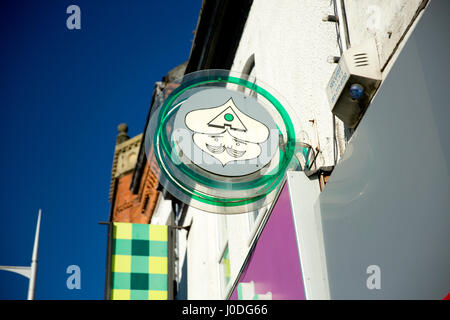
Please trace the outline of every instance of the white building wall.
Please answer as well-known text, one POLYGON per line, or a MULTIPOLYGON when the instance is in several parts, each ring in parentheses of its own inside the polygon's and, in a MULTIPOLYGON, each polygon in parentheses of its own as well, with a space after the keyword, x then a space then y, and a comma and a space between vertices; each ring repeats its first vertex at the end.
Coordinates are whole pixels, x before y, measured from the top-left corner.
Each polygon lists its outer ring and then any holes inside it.
MULTIPOLYGON (((318 165, 334 165, 332 116, 325 92, 325 88, 336 66, 327 62, 327 56, 339 56, 339 50, 336 39, 335 23, 321 21, 325 14, 334 14, 333 1, 327 0, 254 0, 232 67, 233 71, 241 72, 250 56, 255 55, 255 77, 281 93, 300 118, 302 128, 297 129, 306 131, 314 148, 319 142, 323 156, 318 165), (310 120, 317 120, 318 142, 316 138, 316 132, 310 120)), ((353 47, 371 35, 376 38, 381 64, 385 64, 405 32, 422 0, 345 0, 351 44, 353 47)), ((187 242, 188 266, 188 299, 224 299, 220 285, 217 215, 203 212, 189 207, 185 225, 192 223, 187 242)), ((231 270, 231 284, 235 280, 249 249, 249 238, 251 234, 247 214, 227 216, 227 224, 231 270)))
POLYGON ((373 37, 377 44, 380 64, 382 68, 386 64, 393 53, 395 48, 407 30, 423 0, 345 0, 351 45, 356 45, 369 37, 373 37))
POLYGON ((159 194, 156 206, 150 222, 151 224, 160 225, 166 225, 168 224, 168 220, 172 211, 171 200, 165 200, 163 196, 159 194))
POLYGON ((334 23, 326 23, 321 20, 324 15, 333 13, 333 7, 330 1, 316 0, 297 1, 287 0, 272 1, 268 0, 256 0, 253 4, 232 67, 233 71, 242 72, 245 64, 249 57, 254 53, 255 61, 255 73, 257 81, 262 81, 279 92, 296 112, 301 122, 301 128, 296 128, 297 133, 302 130, 306 131, 314 147, 318 144, 315 130, 310 120, 316 119, 320 142, 320 146, 323 152, 323 161, 318 165, 333 165, 333 144, 332 117, 325 92, 325 88, 335 65, 326 62, 329 55, 339 55, 339 49, 337 45, 335 27, 334 23))
POLYGON ((231 274, 231 280, 227 289, 226 292, 229 292, 232 288, 234 281, 238 275, 241 268, 244 262, 249 249, 248 241, 250 236, 248 218, 248 214, 238 214, 236 215, 231 215, 227 216, 227 225, 229 249, 230 264, 231 274))
MULTIPOLYGON (((233 280, 231 280, 227 288, 222 288, 220 281, 220 268, 219 263, 221 256, 219 244, 218 224, 220 221, 220 215, 209 213, 190 207, 189 206, 184 225, 191 225, 187 240, 187 260, 188 264, 187 268, 188 282, 188 299, 223 299, 226 291, 231 288, 233 280)), ((250 235, 249 229, 248 214, 226 215, 227 225, 232 226, 232 231, 229 230, 225 237, 228 242, 229 248, 231 275, 231 279, 236 278, 248 252, 248 247, 250 235)))
POLYGON ((187 240, 187 259, 188 299, 202 299, 206 300, 211 299, 221 299, 220 294, 220 284, 218 258, 218 240, 216 228, 216 224, 217 215, 200 211, 190 206, 185 219, 185 225, 191 225, 187 240))

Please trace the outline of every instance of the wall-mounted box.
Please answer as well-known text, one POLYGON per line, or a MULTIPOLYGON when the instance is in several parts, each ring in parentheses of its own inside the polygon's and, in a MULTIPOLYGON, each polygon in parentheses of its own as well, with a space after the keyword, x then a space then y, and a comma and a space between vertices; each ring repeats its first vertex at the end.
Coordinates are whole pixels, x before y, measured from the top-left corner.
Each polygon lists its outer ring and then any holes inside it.
POLYGON ((370 40, 360 45, 351 48, 344 52, 336 68, 331 77, 326 89, 328 98, 332 113, 344 122, 349 128, 355 128, 362 117, 381 82, 381 74, 377 50, 374 40, 370 40))

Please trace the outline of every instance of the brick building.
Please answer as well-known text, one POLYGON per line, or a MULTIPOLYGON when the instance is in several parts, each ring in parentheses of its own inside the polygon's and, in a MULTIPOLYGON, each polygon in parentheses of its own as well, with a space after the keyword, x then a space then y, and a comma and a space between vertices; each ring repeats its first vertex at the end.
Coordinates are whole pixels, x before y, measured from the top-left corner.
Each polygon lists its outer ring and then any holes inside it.
MULTIPOLYGON (((172 203, 171 207, 160 210, 166 214, 163 224, 169 224, 173 212, 179 212, 182 208, 177 201, 161 190, 158 183, 158 179, 154 173, 156 168, 150 168, 144 149, 144 142, 145 132, 130 138, 128 134, 128 126, 124 124, 119 124, 114 152, 110 185, 109 199, 110 207, 108 237, 108 249, 106 266, 105 299, 111 299, 111 283, 113 246, 113 223, 150 224, 162 224, 151 220, 157 205, 165 199, 172 203)), ((184 74, 186 64, 182 64, 172 70, 160 81, 155 83, 148 115, 147 122, 152 111, 151 107, 158 96, 165 88, 167 94, 176 86, 172 82, 184 74)), ((172 285, 169 285, 169 298, 173 297, 172 285)), ((169 272, 169 283, 173 283, 172 272, 169 272)), ((169 253, 174 250, 169 239, 169 253)), ((173 264, 173 261, 169 261, 169 266, 173 264)), ((171 253, 168 260, 172 258, 171 253)))

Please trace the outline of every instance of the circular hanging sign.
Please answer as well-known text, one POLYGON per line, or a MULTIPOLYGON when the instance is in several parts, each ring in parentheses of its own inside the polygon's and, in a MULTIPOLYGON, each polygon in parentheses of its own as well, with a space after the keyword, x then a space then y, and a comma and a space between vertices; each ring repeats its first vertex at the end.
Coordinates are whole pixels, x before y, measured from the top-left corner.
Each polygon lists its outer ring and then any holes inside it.
POLYGON ((273 91, 245 75, 239 75, 223 70, 205 70, 186 75, 171 86, 171 92, 163 91, 156 100, 153 106, 145 137, 145 150, 151 168, 161 184, 171 194, 185 203, 205 211, 225 214, 249 212, 260 208, 272 202, 284 178, 285 171, 292 165, 296 144, 293 120, 299 125, 292 111, 288 113, 286 103, 282 104, 280 96, 276 96, 273 91))

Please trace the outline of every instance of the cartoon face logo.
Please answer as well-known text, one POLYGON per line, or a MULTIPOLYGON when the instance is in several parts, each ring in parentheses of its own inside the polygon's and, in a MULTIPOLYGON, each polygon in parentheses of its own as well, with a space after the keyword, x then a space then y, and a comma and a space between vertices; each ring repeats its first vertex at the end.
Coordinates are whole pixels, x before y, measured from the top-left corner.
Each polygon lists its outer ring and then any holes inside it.
POLYGON ((260 144, 268 139, 269 135, 269 129, 262 123, 246 115, 237 108, 232 98, 219 107, 195 110, 186 114, 185 121, 186 126, 194 132, 192 138, 194 142, 200 149, 218 160, 224 166, 231 162, 239 160, 247 160, 257 158, 261 153, 261 148, 260 144))

